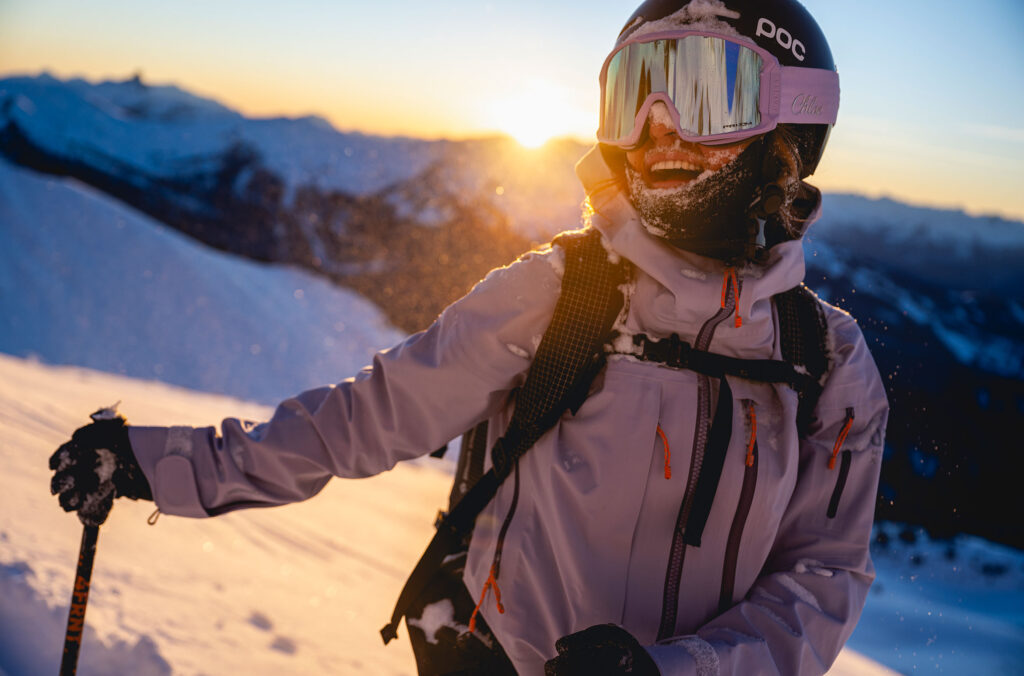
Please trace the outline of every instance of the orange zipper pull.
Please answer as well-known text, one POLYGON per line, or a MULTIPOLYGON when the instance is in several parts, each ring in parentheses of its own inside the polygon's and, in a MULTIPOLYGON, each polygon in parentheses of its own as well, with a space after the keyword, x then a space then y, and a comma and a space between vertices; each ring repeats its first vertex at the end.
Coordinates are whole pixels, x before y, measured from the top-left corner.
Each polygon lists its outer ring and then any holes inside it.
POLYGON ((740 315, 739 302, 739 288, 736 268, 732 266, 727 266, 725 272, 721 297, 721 307, 725 308, 730 279, 731 280, 734 294, 735 304, 735 326, 738 328, 742 326, 742 319, 740 315))
POLYGON ((495 568, 492 563, 488 578, 484 584, 479 601, 476 605, 470 618, 468 626, 470 633, 474 633, 477 625, 476 619, 482 605, 489 589, 493 589, 495 593, 496 606, 499 613, 503 615, 505 611, 501 601, 501 595, 495 575, 495 568))
POLYGON ((835 468, 836 459, 849 432, 854 418, 854 412, 852 407, 847 407, 846 414, 845 423, 836 441, 827 467, 831 470, 835 468))
POLYGON ((671 479, 671 467, 670 463, 671 459, 671 452, 667 438, 659 423, 657 426, 657 432, 662 441, 664 449, 664 473, 665 479, 671 479))

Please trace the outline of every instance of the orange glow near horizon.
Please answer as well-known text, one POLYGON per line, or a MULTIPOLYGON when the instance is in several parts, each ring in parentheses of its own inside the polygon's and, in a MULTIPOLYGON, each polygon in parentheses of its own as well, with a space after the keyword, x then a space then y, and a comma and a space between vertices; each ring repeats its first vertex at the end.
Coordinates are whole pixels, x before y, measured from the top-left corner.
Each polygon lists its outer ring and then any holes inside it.
POLYGON ((511 89, 502 97, 487 103, 485 117, 487 122, 498 130, 514 138, 526 148, 537 148, 554 137, 574 133, 578 136, 585 136, 578 130, 573 130, 572 105, 565 93, 552 83, 541 80, 534 80, 523 86, 511 89))

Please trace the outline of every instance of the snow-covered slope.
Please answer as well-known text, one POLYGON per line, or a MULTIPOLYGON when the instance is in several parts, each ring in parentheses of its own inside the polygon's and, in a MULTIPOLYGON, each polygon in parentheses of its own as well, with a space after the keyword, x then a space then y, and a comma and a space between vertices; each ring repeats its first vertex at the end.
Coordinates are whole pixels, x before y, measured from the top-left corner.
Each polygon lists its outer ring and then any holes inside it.
MULTIPOLYGON (((410 645, 404 639, 385 650, 377 631, 388 617, 407 572, 431 535, 433 515, 450 488, 450 478, 435 461, 421 465, 407 463, 375 479, 331 483, 315 500, 283 508, 242 512, 202 521, 162 516, 153 528, 145 524, 153 504, 120 501, 100 533, 84 643, 80 660, 80 674, 413 674, 410 645)), ((230 414, 265 420, 271 410, 232 399, 80 369, 44 366, 0 355, 0 544, 0 673, 15 676, 56 673, 81 527, 73 516, 63 513, 48 492, 47 456, 98 406, 121 400, 121 410, 133 424, 210 424, 230 414)))
MULTIPOLYGON (((120 500, 100 533, 79 673, 153 676, 206 674, 293 675, 331 674, 402 675, 416 672, 403 627, 398 641, 384 648, 377 632, 389 616, 402 582, 431 535, 434 510, 446 501, 451 478, 444 464, 427 458, 371 479, 332 482, 314 500, 282 508, 237 512, 205 521, 162 516, 153 528, 145 524, 153 505, 120 500)), ((98 406, 121 400, 121 411, 135 424, 208 424, 230 414, 260 420, 270 409, 222 397, 75 368, 46 366, 0 355, 0 554, 0 675, 23 676, 57 672, 80 530, 77 519, 62 512, 48 492, 47 456, 98 406)), ((883 676, 893 673, 868 658, 846 650, 841 656, 831 676, 883 676)))
POLYGON ((876 524, 872 554, 878 577, 870 592, 864 613, 848 645, 906 674, 933 673, 963 675, 1024 674, 1024 553, 974 537, 960 536, 946 540, 930 539, 921 529, 892 523, 876 524))
POLYGON ((305 389, 347 378, 368 362, 373 352, 399 341, 402 335, 388 326, 377 308, 356 294, 336 287, 316 275, 286 266, 261 264, 212 250, 71 179, 57 179, 16 167, 0 160, 0 350, 17 355, 35 355, 49 362, 79 365, 272 403, 305 389))

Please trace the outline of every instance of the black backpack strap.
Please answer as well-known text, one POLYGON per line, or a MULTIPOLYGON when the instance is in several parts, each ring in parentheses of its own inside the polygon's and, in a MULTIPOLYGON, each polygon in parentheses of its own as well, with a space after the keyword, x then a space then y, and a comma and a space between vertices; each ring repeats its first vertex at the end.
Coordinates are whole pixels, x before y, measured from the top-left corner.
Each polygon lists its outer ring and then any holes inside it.
POLYGON ((463 434, 461 442, 461 447, 452 488, 449 498, 448 512, 454 509, 455 505, 466 495, 471 487, 477 483, 483 474, 484 461, 487 451, 487 438, 489 426, 488 421, 486 419, 463 434))
POLYGON ((611 327, 625 303, 621 288, 628 273, 628 263, 611 261, 597 230, 587 228, 563 234, 553 241, 565 250, 565 267, 561 292, 550 323, 542 338, 523 385, 516 394, 516 405, 509 426, 491 450, 492 468, 470 487, 439 523, 435 534, 403 588, 389 623, 381 631, 385 644, 397 636, 397 627, 410 606, 422 592, 447 555, 459 549, 478 516, 490 502, 518 459, 568 410, 576 413, 588 394, 591 383, 605 363, 604 344, 611 334, 611 327))
POLYGON ((778 314, 780 331, 780 348, 784 360, 807 373, 806 386, 797 389, 799 396, 797 424, 801 438, 806 435, 823 388, 824 380, 831 366, 826 316, 820 300, 806 285, 802 284, 774 296, 773 300, 778 314))
POLYGON ((516 395, 516 405, 508 429, 491 450, 492 465, 501 479, 507 476, 516 460, 553 426, 566 410, 577 411, 587 396, 592 380, 605 364, 604 346, 624 302, 620 287, 625 280, 624 264, 611 262, 597 230, 586 229, 561 235, 553 242, 565 249, 565 268, 561 291, 550 325, 543 335, 523 386, 516 395))

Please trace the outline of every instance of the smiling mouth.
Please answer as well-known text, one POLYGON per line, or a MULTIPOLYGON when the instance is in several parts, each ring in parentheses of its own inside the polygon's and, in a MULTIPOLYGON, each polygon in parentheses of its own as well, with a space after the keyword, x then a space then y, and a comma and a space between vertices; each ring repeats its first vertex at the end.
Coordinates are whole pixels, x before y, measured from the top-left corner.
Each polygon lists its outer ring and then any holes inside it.
POLYGON ((652 184, 681 183, 692 181, 698 177, 704 172, 704 168, 695 164, 681 160, 663 160, 652 163, 647 171, 652 184))

